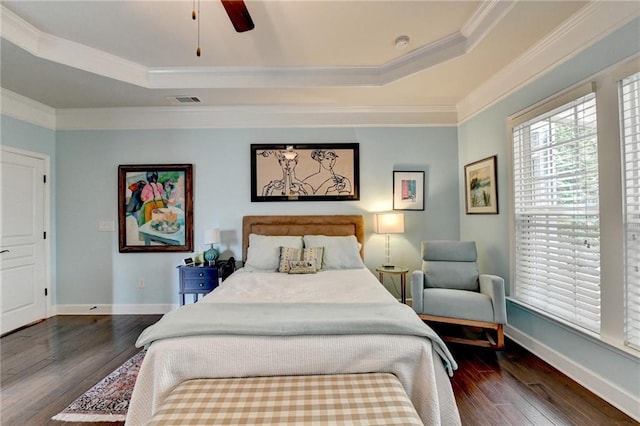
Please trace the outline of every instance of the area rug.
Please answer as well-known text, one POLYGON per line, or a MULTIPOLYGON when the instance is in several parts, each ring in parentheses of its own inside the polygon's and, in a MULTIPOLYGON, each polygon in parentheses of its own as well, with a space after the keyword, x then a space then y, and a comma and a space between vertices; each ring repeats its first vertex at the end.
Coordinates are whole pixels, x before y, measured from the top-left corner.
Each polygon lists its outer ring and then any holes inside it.
POLYGON ((143 349, 78 398, 60 413, 51 418, 55 420, 69 422, 109 422, 124 421, 127 413, 129 403, 140 366, 145 354, 143 349))

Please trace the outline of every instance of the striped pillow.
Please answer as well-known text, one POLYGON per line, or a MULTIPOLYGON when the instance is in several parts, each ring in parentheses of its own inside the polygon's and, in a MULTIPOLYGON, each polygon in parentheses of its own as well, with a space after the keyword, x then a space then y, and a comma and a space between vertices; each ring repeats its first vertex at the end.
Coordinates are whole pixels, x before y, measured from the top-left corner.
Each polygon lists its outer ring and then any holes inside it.
POLYGON ((301 260, 313 262, 316 271, 321 270, 323 265, 323 259, 324 247, 313 247, 311 248, 304 248, 301 260))
POLYGON ((297 261, 301 260, 302 254, 302 249, 298 248, 290 247, 280 247, 280 259, 278 272, 284 273, 288 273, 290 269, 290 261, 297 261))

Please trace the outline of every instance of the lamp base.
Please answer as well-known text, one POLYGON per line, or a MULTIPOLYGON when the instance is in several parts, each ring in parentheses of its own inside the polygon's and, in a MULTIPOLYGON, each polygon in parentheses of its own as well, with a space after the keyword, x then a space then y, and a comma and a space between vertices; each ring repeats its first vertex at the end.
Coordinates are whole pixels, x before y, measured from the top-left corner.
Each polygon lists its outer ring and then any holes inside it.
POLYGON ((214 266, 215 262, 219 255, 218 251, 211 244, 211 248, 207 250, 204 254, 204 257, 207 262, 208 266, 214 266))

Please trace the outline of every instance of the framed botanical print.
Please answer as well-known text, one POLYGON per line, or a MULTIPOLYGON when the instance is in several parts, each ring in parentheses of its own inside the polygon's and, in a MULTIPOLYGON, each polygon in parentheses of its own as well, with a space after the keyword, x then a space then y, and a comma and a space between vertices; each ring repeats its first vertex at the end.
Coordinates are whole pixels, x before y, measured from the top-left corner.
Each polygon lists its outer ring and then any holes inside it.
POLYGON ((119 165, 118 170, 118 212, 119 234, 119 251, 124 253, 133 252, 193 252, 193 181, 191 164, 150 164, 148 165, 119 165))
POLYGON ((330 143, 326 144, 301 144, 297 145, 251 144, 251 202, 280 201, 336 201, 359 200, 359 143, 330 143))
POLYGON ((464 169, 465 173, 465 194, 466 214, 498 214, 497 166, 497 156, 492 156, 487 158, 465 165, 464 169))
POLYGON ((424 193, 425 171, 393 171, 393 210, 425 210, 424 193))

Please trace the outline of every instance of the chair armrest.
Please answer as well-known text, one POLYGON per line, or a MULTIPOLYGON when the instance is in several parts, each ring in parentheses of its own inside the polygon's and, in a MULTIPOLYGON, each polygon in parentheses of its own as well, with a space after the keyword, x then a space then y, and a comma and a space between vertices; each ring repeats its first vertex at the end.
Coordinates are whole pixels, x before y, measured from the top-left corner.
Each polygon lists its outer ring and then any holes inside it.
POLYGON ((484 274, 480 274, 479 279, 480 293, 488 295, 491 298, 494 310, 494 318, 496 323, 502 324, 506 324, 507 317, 506 312, 505 286, 503 278, 495 275, 484 274))
POLYGON ((412 272, 411 277, 411 288, 412 306, 414 310, 418 313, 423 313, 423 303, 424 287, 425 277, 423 271, 417 270, 412 272))

